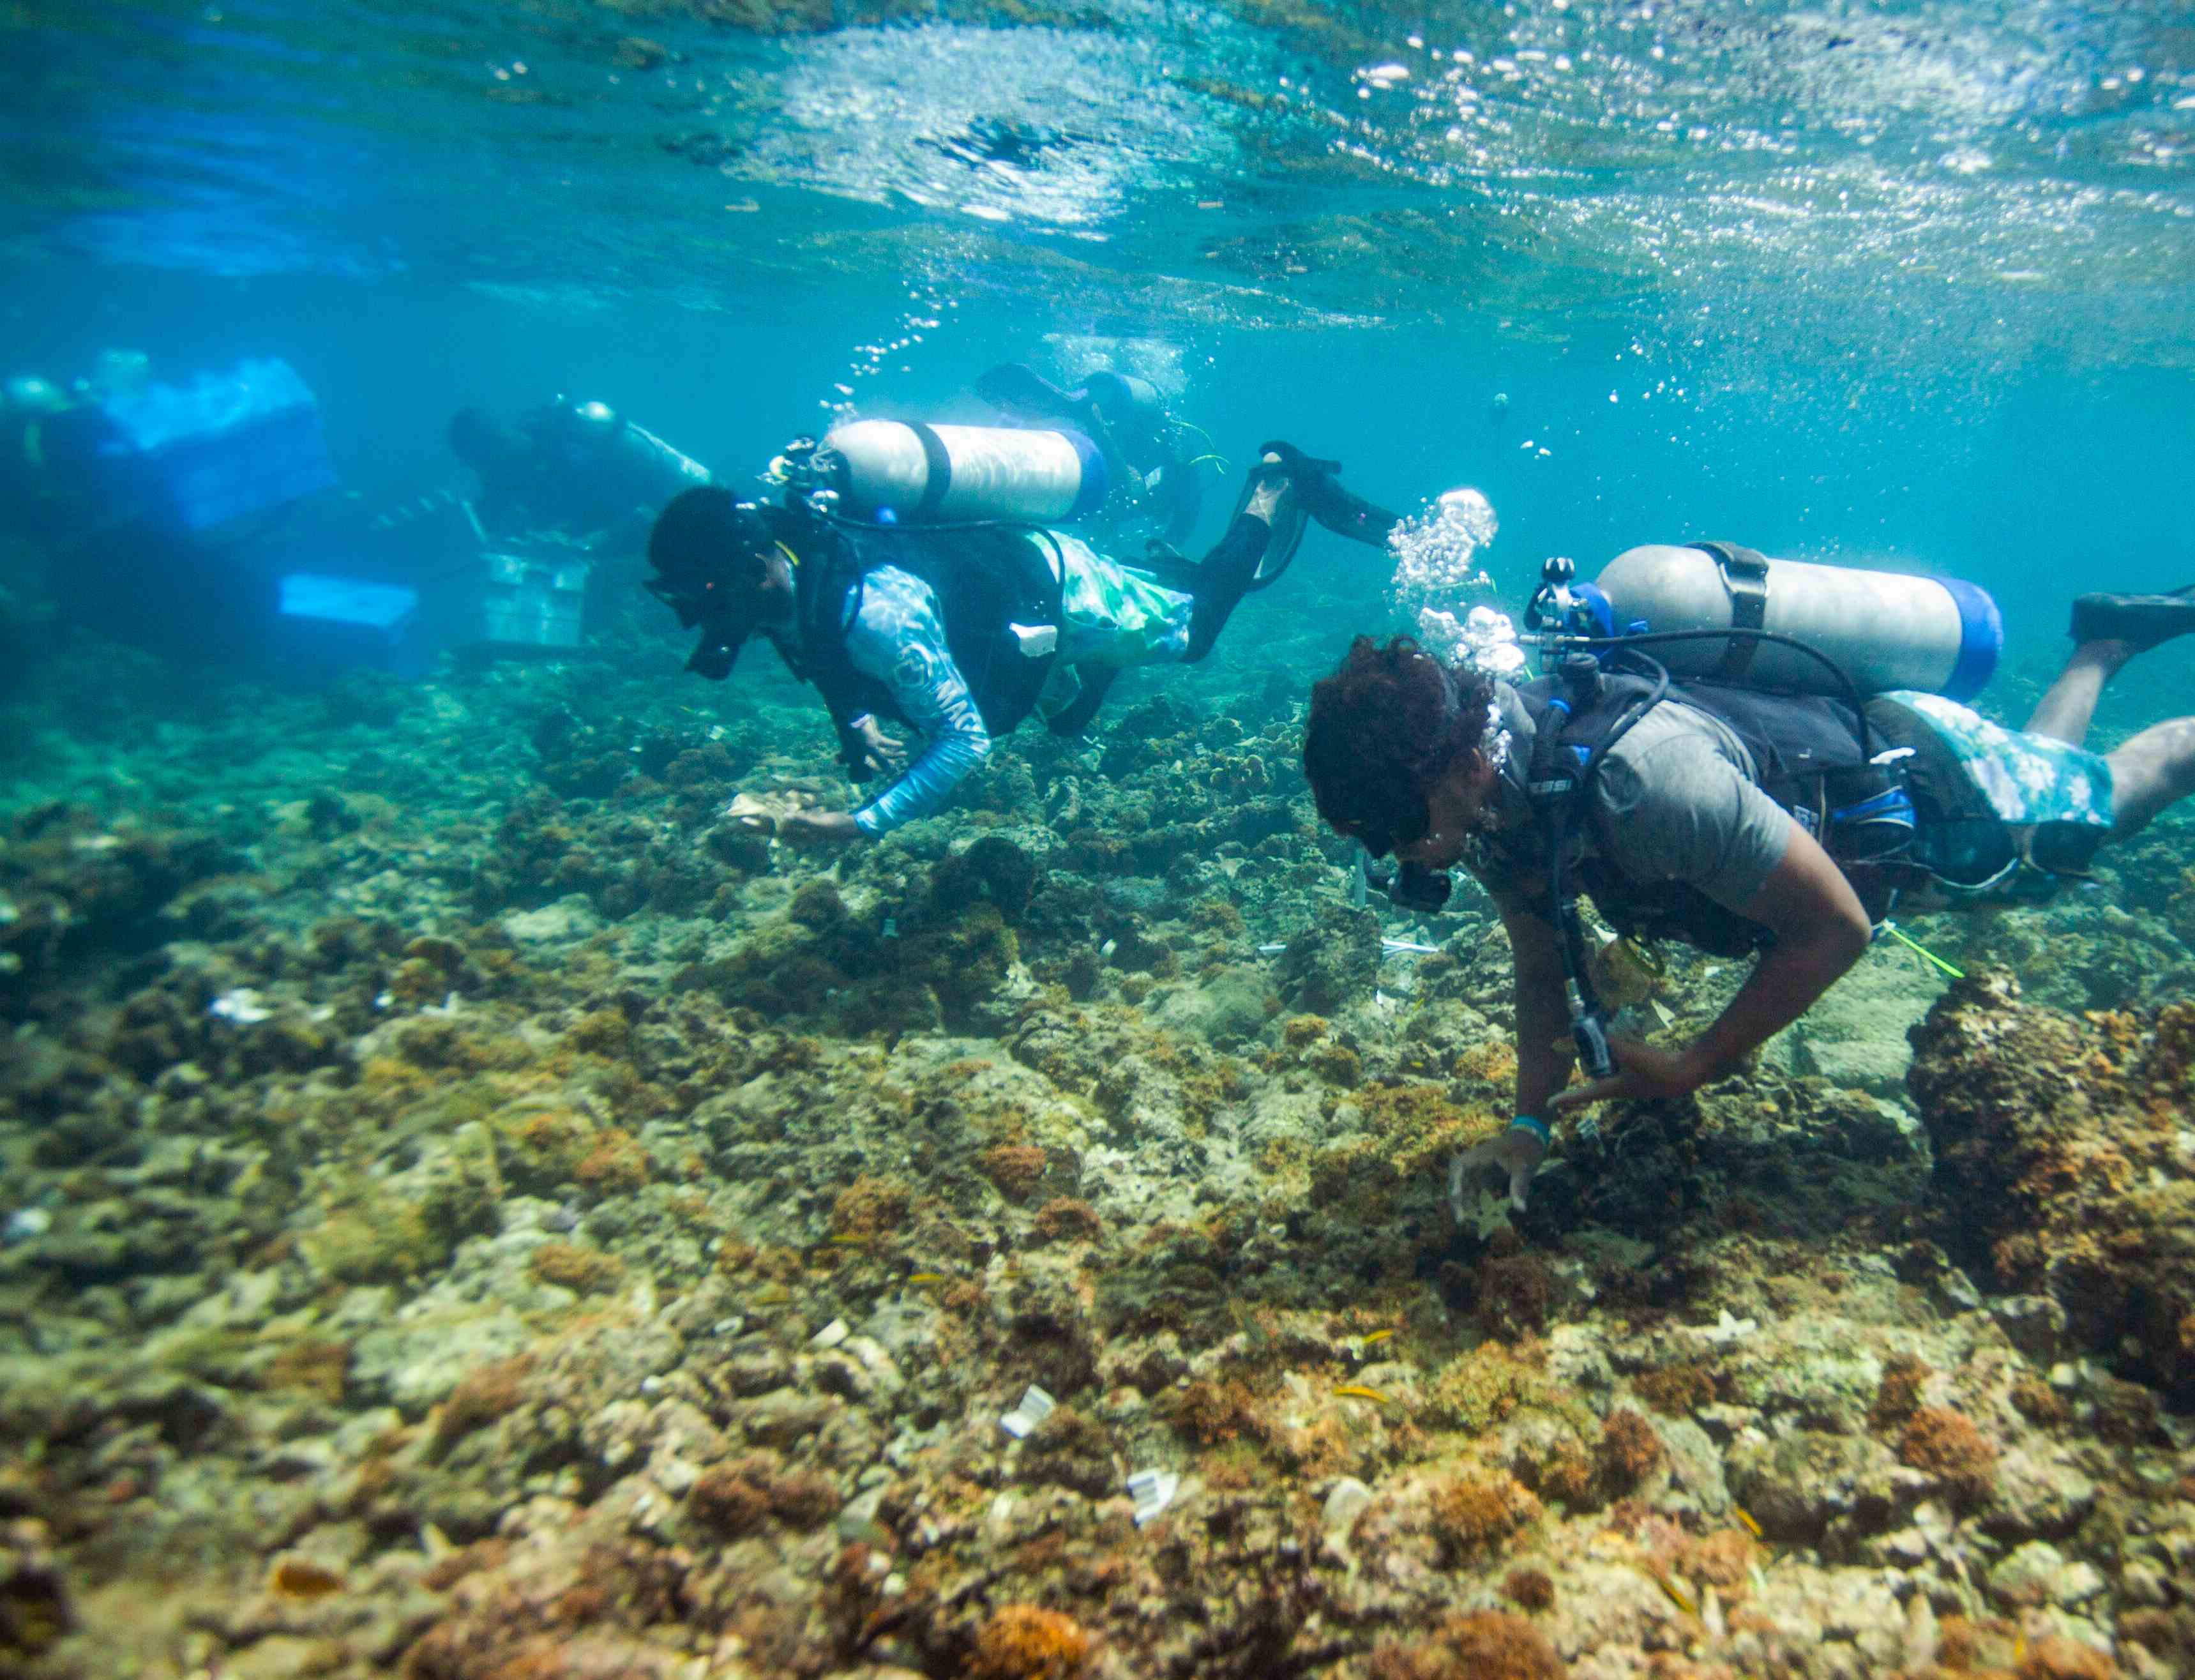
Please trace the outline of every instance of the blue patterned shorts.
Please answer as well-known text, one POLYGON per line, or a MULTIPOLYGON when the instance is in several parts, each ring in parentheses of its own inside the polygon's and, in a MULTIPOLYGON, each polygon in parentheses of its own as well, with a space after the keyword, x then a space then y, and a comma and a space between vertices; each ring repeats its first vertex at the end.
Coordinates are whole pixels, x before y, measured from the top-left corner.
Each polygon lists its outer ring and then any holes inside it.
POLYGON ((2049 898, 2065 878, 2081 879, 2114 822, 2113 782, 2109 763, 2100 755, 2043 736, 2006 729, 1963 706, 1936 696, 1903 691, 1882 696, 1909 709, 1922 721, 1955 764, 1972 797, 1960 801, 1964 809, 1922 823, 1912 858, 1931 870, 1948 893, 1964 901, 2033 902, 2049 898))

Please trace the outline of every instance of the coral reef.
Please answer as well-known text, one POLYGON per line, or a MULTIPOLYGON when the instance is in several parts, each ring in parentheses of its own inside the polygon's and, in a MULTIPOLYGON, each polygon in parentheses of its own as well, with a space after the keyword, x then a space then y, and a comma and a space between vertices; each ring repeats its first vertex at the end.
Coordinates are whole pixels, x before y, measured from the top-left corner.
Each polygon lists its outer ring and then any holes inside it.
MULTIPOLYGON (((1945 991, 1916 965, 1877 955, 1852 1002, 1688 1102, 1622 1106, 1567 1131, 1519 1221, 1495 1193, 1459 1228, 1447 1208, 1446 1158, 1501 1126, 1514 1071, 1508 966, 1491 912, 1466 890, 1438 923, 1355 908, 1297 776, 1293 685, 1220 662, 1073 742, 1004 742, 952 812, 856 851, 805 853, 724 815, 730 796, 835 799, 832 765, 781 691, 743 690, 717 722, 610 668, 452 671, 415 690, 256 700, 246 723, 176 722, 167 756, 108 742, 131 782, 54 771, 8 808, 0 869, 0 1669, 32 1679, 655 1677, 1544 1677, 2174 1674, 2195 1664, 2188 1108, 2195 1007, 2123 996, 2114 949, 2181 965, 2170 926, 2066 911, 2074 969, 2043 977, 2048 1007, 1985 972, 1945 991)), ((1689 1025, 1739 977, 1679 957, 1668 996, 1689 1025)))
POLYGON ((1936 1159, 1930 1188, 1945 1249, 2009 1294, 2042 1296, 2060 1310, 2069 1338, 2187 1402, 2195 1400, 2195 1158, 2186 1122, 2191 1069, 2195 1069, 2195 1005, 2171 1003, 2143 1014, 2102 1013, 2079 1019, 2022 1002, 2010 973, 1995 969, 1975 974, 1950 990, 1915 1034, 1914 1094, 1928 1125, 1936 1159))

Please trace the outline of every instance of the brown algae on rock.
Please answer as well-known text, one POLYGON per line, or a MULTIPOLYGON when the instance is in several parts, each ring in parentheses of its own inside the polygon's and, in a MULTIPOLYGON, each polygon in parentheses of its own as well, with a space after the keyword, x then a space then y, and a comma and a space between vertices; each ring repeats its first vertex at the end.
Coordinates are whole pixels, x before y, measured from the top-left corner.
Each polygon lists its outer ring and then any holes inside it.
POLYGON ((10 814, 0 1198, 12 1222, 0 1261, 0 1668, 41 1680, 125 1671, 504 1680, 556 1676, 1333 1674, 1345 1677, 2083 1671, 2162 1676, 2195 1659, 2179 1583, 2195 1553, 2195 1467, 2186 1454, 2191 1010, 2030 1003, 1973 963, 1915 1034, 1910 1100, 1877 1077, 1914 1020, 1811 1065, 1854 1070, 1849 1088, 1788 1055, 1688 1103, 1624 1110, 1564 1139, 1526 1217, 1484 1237, 1451 1227, 1441 1167, 1506 1119, 1507 970, 1488 914, 1461 906, 1437 955, 1384 953, 1377 921, 1346 907, 1297 782, 1293 699, 1248 685, 1224 708, 1171 696, 1106 722, 1087 761, 1015 739, 961 811, 856 854, 807 855, 722 819, 743 776, 827 788, 828 761, 746 725, 721 742, 646 684, 538 668, 493 690, 522 754, 467 753, 480 724, 423 704, 395 715, 400 750, 452 768, 399 800, 290 788, 247 860, 210 810, 122 825, 77 809, 10 814), (1057 1405, 1018 1440, 997 1424, 1034 1384, 1057 1405), (1173 1492, 1140 1523, 1130 1479, 1173 1492))

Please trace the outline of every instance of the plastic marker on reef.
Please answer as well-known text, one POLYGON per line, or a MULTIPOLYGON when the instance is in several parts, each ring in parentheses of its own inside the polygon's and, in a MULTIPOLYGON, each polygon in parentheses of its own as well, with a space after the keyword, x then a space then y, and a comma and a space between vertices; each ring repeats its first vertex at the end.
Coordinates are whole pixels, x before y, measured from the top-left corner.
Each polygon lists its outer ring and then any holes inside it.
POLYGON ((1002 1414, 1000 1420, 1001 1427, 1017 1440, 1026 1438, 1057 1408, 1057 1401, 1045 1390, 1033 1383, 1028 1388, 1016 1408, 1002 1414))
POLYGON ((258 993, 251 988, 239 987, 222 994, 209 1007, 209 1013, 240 1025, 256 1024, 271 1019, 274 1013, 264 1006, 258 993))
POLYGON ((45 1234, 53 1224, 53 1215, 43 1208, 30 1207, 16 1209, 0 1227, 0 1244, 11 1244, 33 1240, 45 1234))
POLYGON ((1171 1503, 1178 1490, 1180 1478, 1177 1473, 1152 1469, 1131 1474, 1126 1481, 1127 1489, 1135 1504, 1133 1518, 1139 1527, 1161 1515, 1171 1503))
POLYGON ((1749 1318, 1741 1319, 1734 1317, 1726 1308, 1719 1311, 1717 1324, 1707 1326, 1691 1326, 1692 1333, 1715 1345, 1721 1345, 1753 1335, 1759 1328, 1757 1320, 1749 1318))

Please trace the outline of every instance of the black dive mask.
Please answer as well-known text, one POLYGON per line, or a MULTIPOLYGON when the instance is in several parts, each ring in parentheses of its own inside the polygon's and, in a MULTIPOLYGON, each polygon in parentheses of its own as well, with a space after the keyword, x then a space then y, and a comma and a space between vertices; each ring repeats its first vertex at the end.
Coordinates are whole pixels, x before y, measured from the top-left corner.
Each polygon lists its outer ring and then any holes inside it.
POLYGON ((702 632, 685 668, 712 680, 723 680, 730 673, 740 647, 757 627, 758 588, 765 575, 767 556, 785 549, 770 522, 775 511, 735 501, 722 488, 709 487, 687 493, 667 507, 650 540, 649 558, 656 574, 642 581, 648 592, 673 612, 682 627, 702 632))

